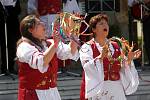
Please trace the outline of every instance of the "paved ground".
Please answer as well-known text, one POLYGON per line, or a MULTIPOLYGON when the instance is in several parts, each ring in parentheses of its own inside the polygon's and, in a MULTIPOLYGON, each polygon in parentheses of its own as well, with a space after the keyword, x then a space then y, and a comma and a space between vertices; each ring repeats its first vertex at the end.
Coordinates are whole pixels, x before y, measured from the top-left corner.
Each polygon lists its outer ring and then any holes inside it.
MULTIPOLYGON (((79 100, 79 96, 80 88, 81 77, 66 76, 66 74, 61 74, 60 76, 59 74, 58 85, 59 91, 62 96, 62 100, 79 100), (72 96, 69 96, 70 95, 72 96), (73 99, 70 99, 71 98, 73 99)), ((3 75, 5 76, 0 76, 0 100, 16 100, 17 96, 17 89, 18 83, 18 79, 17 75, 13 75, 13 78, 8 75, 3 75), (2 90, 6 89, 6 91, 4 91, 2 90), (14 78, 15 80, 12 79, 14 78)), ((141 78, 140 79, 140 85, 138 90, 139 91, 134 94, 129 96, 127 96, 128 99, 126 100, 150 100, 150 71, 148 70, 142 70, 138 69, 139 74, 141 78)), ((75 70, 77 71, 73 70, 74 71, 70 70, 71 71, 78 72, 80 75, 81 71, 75 70)))

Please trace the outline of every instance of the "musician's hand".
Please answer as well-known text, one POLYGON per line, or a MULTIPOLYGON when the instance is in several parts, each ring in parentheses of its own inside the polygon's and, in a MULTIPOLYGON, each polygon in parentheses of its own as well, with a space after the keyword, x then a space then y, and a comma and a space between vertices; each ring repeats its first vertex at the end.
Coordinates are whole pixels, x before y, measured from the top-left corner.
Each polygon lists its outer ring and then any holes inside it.
POLYGON ((104 57, 108 57, 109 48, 108 44, 105 44, 102 48, 102 50, 100 54, 97 58, 99 58, 101 61, 104 57))
POLYGON ((133 51, 134 45, 133 47, 133 42, 132 45, 129 50, 128 55, 128 61, 127 59, 129 65, 133 59, 136 59, 140 57, 141 55, 141 50, 138 49, 138 50, 133 51))
POLYGON ((53 35, 54 43, 56 47, 57 47, 60 41, 60 35, 58 31, 54 31, 52 35, 53 35))
POLYGON ((78 45, 75 41, 71 40, 70 39, 70 43, 69 43, 71 50, 72 55, 74 55, 78 49, 78 45))

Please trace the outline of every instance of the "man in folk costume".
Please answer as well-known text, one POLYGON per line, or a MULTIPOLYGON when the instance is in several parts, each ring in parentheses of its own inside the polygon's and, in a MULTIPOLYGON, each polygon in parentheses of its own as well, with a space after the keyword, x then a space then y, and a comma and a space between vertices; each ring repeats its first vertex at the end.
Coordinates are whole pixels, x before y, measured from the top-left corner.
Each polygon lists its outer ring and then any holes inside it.
POLYGON ((57 82, 57 72, 58 66, 57 57, 62 60, 69 59, 74 59, 74 60, 78 59, 78 56, 77 45, 74 41, 70 41, 70 43, 68 44, 60 43, 60 38, 58 33, 53 34, 53 39, 50 39, 46 40, 45 33, 45 28, 43 22, 40 21, 37 17, 33 15, 29 15, 22 20, 20 24, 20 31, 21 29, 22 38, 18 41, 17 46, 17 52, 16 54, 18 59, 19 71, 19 83, 18 96, 18 100, 61 100, 60 96, 58 92, 57 85, 56 80, 57 82))
POLYGON ((80 100, 126 100, 126 99, 125 95, 129 95, 135 92, 136 91, 139 84, 138 75, 133 62, 133 58, 137 58, 141 55, 141 51, 139 50, 132 52, 133 46, 129 48, 128 54, 125 56, 124 52, 121 50, 121 46, 116 42, 107 39, 108 31, 109 33, 108 19, 107 15, 103 14, 98 14, 90 19, 89 26, 90 24, 90 29, 93 33, 94 37, 89 41, 83 44, 80 50, 80 59, 84 70, 83 75, 81 87, 80 98, 80 100))

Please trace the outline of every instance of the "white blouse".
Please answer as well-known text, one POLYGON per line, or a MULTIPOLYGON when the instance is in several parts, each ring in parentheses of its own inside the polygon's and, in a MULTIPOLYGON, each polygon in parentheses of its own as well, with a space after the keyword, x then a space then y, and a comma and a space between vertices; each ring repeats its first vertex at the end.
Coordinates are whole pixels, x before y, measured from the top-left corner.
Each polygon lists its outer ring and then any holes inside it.
MULTIPOLYGON (((108 81, 104 81, 104 75, 103 62, 100 62, 100 60, 95 58, 93 58, 93 51, 90 44, 85 43, 81 48, 79 52, 80 53, 80 57, 81 63, 83 67, 85 74, 85 96, 86 98, 90 98, 95 96, 103 91, 105 86, 108 81)), ((121 77, 119 81, 121 82, 122 86, 117 86, 123 88, 122 90, 121 88, 123 94, 126 95, 128 95, 136 91, 139 84, 138 74, 136 70, 133 61, 132 64, 130 66, 126 63, 122 64, 121 67, 120 75, 121 77)), ((96 43, 96 46, 98 49, 100 53, 102 51, 102 47, 98 44, 100 43, 96 43)), ((114 49, 111 43, 109 43, 109 47, 112 52, 112 54, 114 53, 114 49)), ((117 80, 114 84, 118 84, 117 80)), ((119 95, 115 92, 117 94, 114 94, 118 96, 119 95)), ((119 99, 121 100, 126 100, 124 99, 119 99)), ((111 87, 110 85, 109 89, 111 87)), ((120 90, 119 87, 118 90, 120 90)), ((117 100, 119 100, 118 99, 114 99, 117 100)), ((116 89, 115 91, 117 91, 116 89)), ((93 40, 94 42, 94 39, 93 40)))
MULTIPOLYGON (((43 56, 44 58, 43 53, 48 47, 47 48, 46 44, 42 43, 44 44, 44 51, 43 49, 41 53, 35 46, 30 44, 26 42, 22 42, 18 47, 17 49, 17 53, 16 54, 19 60, 19 61, 27 63, 34 69, 37 69, 42 73, 46 72, 48 68, 48 66, 46 67, 43 66, 43 56)), ((77 60, 79 58, 79 54, 77 50, 75 54, 76 55, 72 55, 71 53, 71 49, 68 45, 61 42, 60 42, 57 49, 57 57, 62 60, 69 59, 77 60)))
MULTIPOLYGON (((37 69, 42 73, 46 72, 48 68, 48 66, 44 67, 43 64, 43 52, 48 48, 45 43, 45 42, 43 43, 44 47, 44 51, 43 49, 41 53, 35 46, 34 46, 26 42, 23 42, 18 46, 17 51, 17 56, 20 62, 24 62, 29 64, 31 68, 36 69, 37 69)), ((57 87, 53 87, 55 88, 51 88, 44 90, 37 90, 37 89, 35 90, 37 94, 39 100, 61 100, 60 94, 59 93, 57 87)), ((57 49, 57 56, 58 58, 63 60, 66 59, 70 59, 77 60, 79 58, 79 54, 77 50, 75 54, 76 55, 72 55, 70 51, 71 50, 69 46, 68 45, 61 42, 60 42, 57 49)))
POLYGON ((1 2, 3 6, 11 6, 15 7, 17 0, 0 0, 0 2, 1 2))

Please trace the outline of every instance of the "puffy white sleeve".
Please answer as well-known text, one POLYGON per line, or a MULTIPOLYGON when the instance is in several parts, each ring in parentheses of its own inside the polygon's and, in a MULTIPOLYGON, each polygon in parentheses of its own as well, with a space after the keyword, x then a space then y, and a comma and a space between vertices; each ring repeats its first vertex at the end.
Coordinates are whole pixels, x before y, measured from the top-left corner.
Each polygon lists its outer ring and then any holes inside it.
POLYGON ((127 95, 129 95, 133 93, 137 90, 139 83, 139 79, 137 69, 136 71, 135 67, 133 60, 129 66, 127 63, 124 63, 120 73, 121 77, 121 79, 126 96, 127 95))
POLYGON ((43 53, 39 52, 37 48, 34 47, 36 46, 33 46, 25 42, 23 42, 18 46, 17 51, 17 53, 16 54, 20 62, 24 62, 29 64, 31 68, 36 69, 37 69, 42 73, 46 72, 48 68, 48 66, 43 66, 44 61, 43 60, 43 56, 44 58, 43 53))
POLYGON ((37 11, 37 5, 38 1, 36 0, 28 0, 27 5, 27 10, 28 14, 30 14, 35 11, 37 11))
POLYGON ((78 49, 74 55, 72 55, 70 46, 67 44, 62 43, 64 42, 59 42, 57 50, 57 57, 62 60, 71 59, 77 61, 79 57, 79 54, 78 49))
POLYGON ((85 97, 88 98, 95 96, 101 89, 103 85, 102 86, 104 78, 103 69, 103 65, 102 61, 101 63, 99 59, 95 58, 93 58, 93 52, 91 46, 87 44, 84 44, 81 48, 79 54, 80 52, 80 57, 81 63, 85 73, 85 97))

